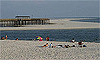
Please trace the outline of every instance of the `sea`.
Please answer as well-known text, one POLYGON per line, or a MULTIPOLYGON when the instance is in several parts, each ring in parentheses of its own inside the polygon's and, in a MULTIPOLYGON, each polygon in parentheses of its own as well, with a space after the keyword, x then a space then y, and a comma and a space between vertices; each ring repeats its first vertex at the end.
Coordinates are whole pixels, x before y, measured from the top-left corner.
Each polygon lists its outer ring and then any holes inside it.
MULTIPOLYGON (((38 36, 42 37, 45 42, 47 36, 48 37, 50 38, 50 41, 55 41, 70 42, 74 37, 75 41, 79 42, 80 41, 84 41, 85 40, 87 42, 95 42, 100 43, 100 28, 89 28, 87 29, 55 29, 51 30, 53 29, 47 30, 17 30, 5 31, 1 31, 0 33, 0 37, 1 37, 5 36, 4 37, 7 35, 9 40, 15 40, 17 38, 20 40, 29 40, 30 41, 36 39, 36 36, 38 36)), ((71 20, 74 21, 85 22, 100 23, 100 19, 98 18, 94 19, 88 20, 71 20)), ((61 18, 50 18, 53 19, 63 19, 61 18)))

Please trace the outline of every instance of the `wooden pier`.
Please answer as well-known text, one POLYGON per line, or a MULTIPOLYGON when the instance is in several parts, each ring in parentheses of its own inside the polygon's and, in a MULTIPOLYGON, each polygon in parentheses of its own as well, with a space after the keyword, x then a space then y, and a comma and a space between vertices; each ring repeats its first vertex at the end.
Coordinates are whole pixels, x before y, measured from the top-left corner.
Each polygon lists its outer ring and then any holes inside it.
POLYGON ((29 19, 0 19, 0 22, 1 26, 5 27, 6 26, 17 26, 15 27, 26 25, 42 25, 49 24, 50 23, 50 19, 46 18, 33 18, 29 19))

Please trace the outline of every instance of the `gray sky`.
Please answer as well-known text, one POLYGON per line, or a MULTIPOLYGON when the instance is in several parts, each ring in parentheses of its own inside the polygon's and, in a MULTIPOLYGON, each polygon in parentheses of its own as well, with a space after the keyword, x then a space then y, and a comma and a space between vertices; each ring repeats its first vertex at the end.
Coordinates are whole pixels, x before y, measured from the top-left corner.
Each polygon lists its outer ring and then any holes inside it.
POLYGON ((14 18, 16 14, 17 15, 28 15, 32 16, 33 15, 35 17, 98 17, 99 15, 99 0, 51 0, 53 1, 49 0, 28 0, 30 1, 24 0, 1 0, 1 5, 0 3, 1 7, 1 18, 14 18))

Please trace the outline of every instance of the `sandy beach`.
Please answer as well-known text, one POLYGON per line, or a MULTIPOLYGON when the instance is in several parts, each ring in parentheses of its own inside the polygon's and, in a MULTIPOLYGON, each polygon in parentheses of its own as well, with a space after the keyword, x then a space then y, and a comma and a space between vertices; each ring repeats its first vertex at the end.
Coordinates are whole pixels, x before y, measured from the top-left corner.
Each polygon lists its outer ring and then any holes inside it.
MULTIPOLYGON (((50 29, 78 29, 91 28, 100 28, 100 25, 99 27, 100 23, 88 22, 84 22, 70 21, 71 20, 75 20, 86 19, 84 18, 76 18, 74 19, 58 19, 50 20, 50 23, 52 24, 44 25, 27 25, 25 26, 24 24, 24 27, 0 27, 0 30, 37 30, 50 29)), ((87 17, 87 19, 88 19, 88 18, 87 17)))
POLYGON ((0 60, 100 60, 100 7, 100 0, 0 0, 0 23, 0 60))
MULTIPOLYGON (((65 42, 49 41, 29 41, 17 40, 19 41, 13 40, 0 40, 0 51, 1 49, 0 53, 1 51, 0 55, 0 59, 3 60, 3 59, 6 60, 10 59, 15 60, 13 59, 18 60, 20 60, 18 59, 22 60, 41 59, 66 59, 64 60, 69 59, 73 60, 77 59, 79 60, 81 59, 86 60, 84 59, 88 60, 86 59, 91 60, 99 60, 100 58, 100 43, 86 42, 84 42, 84 45, 88 46, 86 47, 79 47, 77 42, 75 42, 75 45, 76 47, 63 48, 61 47, 52 48, 44 47, 40 47, 47 43, 50 44, 52 42, 54 46, 61 45, 63 45, 63 46, 64 47, 64 45, 70 45, 71 46, 74 44, 71 42, 65 42)), ((85 22, 69 21, 72 20, 81 20, 79 19, 59 19, 55 20, 50 20, 50 23, 52 24, 48 25, 27 25, 23 27, 0 27, 1 32, 3 30, 35 30, 50 29, 78 29, 91 28, 100 28, 100 27, 99 27, 100 23, 89 22, 85 22)))
POLYGON ((69 59, 75 60, 73 59, 79 59, 77 60, 81 59, 86 60, 84 59, 88 60, 86 59, 91 60, 99 60, 100 58, 100 43, 86 42, 84 42, 84 45, 88 46, 86 47, 82 47, 82 48, 78 46, 77 42, 75 42, 75 46, 77 47, 72 47, 66 48, 58 47, 54 48, 40 47, 47 43, 50 44, 52 42, 54 46, 55 44, 55 46, 57 45, 61 45, 65 46, 63 45, 68 45, 72 46, 74 44, 71 42, 64 42, 50 41, 23 41, 17 40, 19 41, 13 40, 0 40, 0 43, 1 47, 0 45, 1 49, 0 47, 1 52, 0 55, 0 59, 6 59, 6 60, 10 59, 15 60, 13 59, 17 60, 15 59, 19 60, 18 59, 22 60, 21 59, 25 60, 36 59, 36 60, 39 59, 66 59, 64 60, 69 59))

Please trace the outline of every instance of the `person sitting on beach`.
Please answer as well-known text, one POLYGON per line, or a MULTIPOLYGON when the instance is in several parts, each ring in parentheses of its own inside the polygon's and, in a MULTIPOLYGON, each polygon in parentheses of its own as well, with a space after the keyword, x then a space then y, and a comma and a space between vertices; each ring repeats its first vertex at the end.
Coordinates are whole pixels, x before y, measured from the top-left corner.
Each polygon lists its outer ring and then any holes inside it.
POLYGON ((6 34, 6 41, 8 37, 7 36, 6 34))
POLYGON ((15 39, 18 40, 18 38, 15 39))
POLYGON ((74 37, 71 41, 74 43, 75 41, 74 37))
POLYGON ((79 45, 82 45, 82 42, 78 42, 79 45))
POLYGON ((48 43, 45 43, 47 44, 42 47, 48 47, 48 43))
POLYGON ((49 41, 49 37, 48 38, 47 36, 46 41, 49 41))
POLYGON ((78 41, 78 45, 81 47, 82 47, 83 41, 79 42, 78 41))
POLYGON ((48 46, 53 48, 57 46, 53 46, 52 43, 48 46))
POLYGON ((1 40, 5 40, 5 38, 3 37, 1 37, 1 40))

